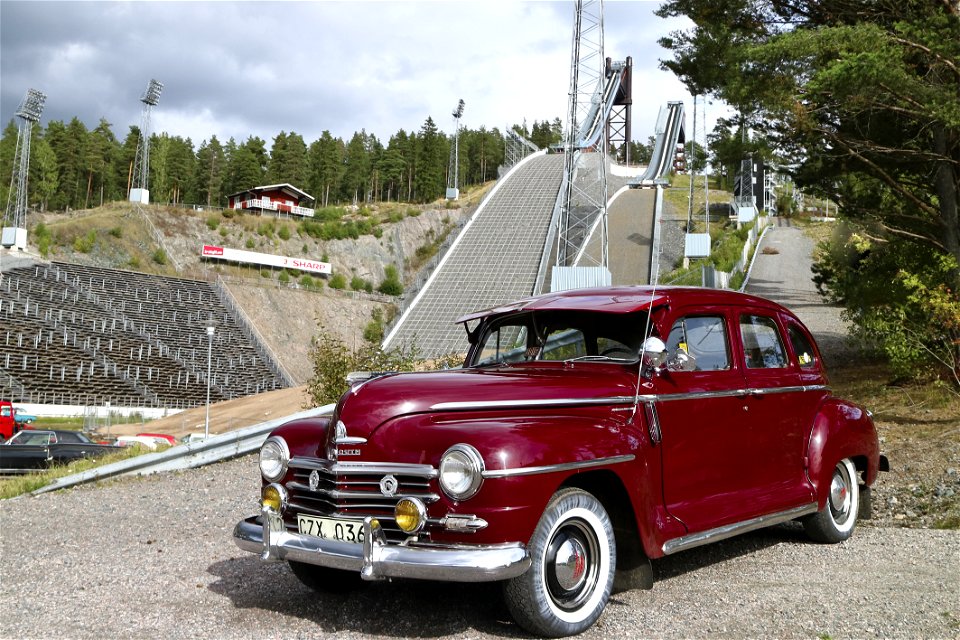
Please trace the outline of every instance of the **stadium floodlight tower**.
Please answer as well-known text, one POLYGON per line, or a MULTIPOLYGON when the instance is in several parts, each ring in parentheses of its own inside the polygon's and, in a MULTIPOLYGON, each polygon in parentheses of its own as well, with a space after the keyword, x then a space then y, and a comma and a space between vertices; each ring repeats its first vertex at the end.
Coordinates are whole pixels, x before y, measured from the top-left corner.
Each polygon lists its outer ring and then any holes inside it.
POLYGON ((149 204, 149 191, 148 187, 149 169, 150 122, 152 108, 158 104, 160 95, 164 85, 155 79, 151 79, 140 100, 143 104, 140 131, 140 138, 136 153, 133 174, 133 181, 129 197, 129 201, 144 204, 149 204))
POLYGON ((14 247, 19 250, 25 250, 27 237, 26 220, 30 149, 33 124, 39 122, 46 98, 45 94, 29 88, 15 115, 21 118, 14 158, 11 184, 7 200, 2 231, 2 247, 14 247))
POLYGON ((607 81, 611 79, 604 53, 603 0, 577 0, 572 48, 568 108, 564 146, 564 172, 559 199, 559 214, 556 218, 556 259, 551 276, 551 291, 589 286, 609 285, 612 279, 608 266, 607 211, 607 173, 606 99, 607 81))
POLYGON ((457 108, 452 112, 455 122, 454 144, 451 150, 450 163, 447 182, 446 197, 449 200, 459 200, 459 144, 460 118, 462 117, 465 105, 464 100, 460 98, 457 108))

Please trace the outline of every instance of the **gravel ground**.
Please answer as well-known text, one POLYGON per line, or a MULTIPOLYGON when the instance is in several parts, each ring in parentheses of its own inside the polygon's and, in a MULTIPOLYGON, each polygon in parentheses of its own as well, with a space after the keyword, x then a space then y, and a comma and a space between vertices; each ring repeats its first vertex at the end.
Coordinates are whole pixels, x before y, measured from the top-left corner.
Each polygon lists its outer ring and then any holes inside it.
MULTIPOLYGON (((198 470, 132 479, 0 502, 0 638, 186 638, 405 637, 523 637, 500 601, 498 586, 403 582, 371 584, 349 596, 315 594, 300 585, 285 565, 268 565, 235 547, 230 536, 235 522, 254 511, 258 484, 255 457, 250 456, 198 470)), ((826 545, 809 544, 797 527, 783 525, 655 561, 655 589, 615 594, 599 624, 581 637, 723 638, 730 637, 822 637, 935 638, 960 637, 960 531, 861 528, 846 544, 826 545)))

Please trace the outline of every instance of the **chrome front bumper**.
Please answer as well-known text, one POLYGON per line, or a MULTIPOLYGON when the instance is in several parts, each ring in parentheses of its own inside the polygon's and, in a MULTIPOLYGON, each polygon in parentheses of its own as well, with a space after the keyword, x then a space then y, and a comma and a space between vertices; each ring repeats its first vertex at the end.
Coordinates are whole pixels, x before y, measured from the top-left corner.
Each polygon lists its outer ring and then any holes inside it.
POLYGON ((410 545, 388 544, 377 519, 366 517, 363 522, 364 542, 360 544, 329 540, 287 531, 280 515, 271 509, 264 509, 260 517, 262 524, 255 515, 239 522, 234 529, 234 541, 240 549, 261 555, 262 560, 272 562, 291 560, 340 570, 359 571, 364 580, 380 580, 388 578, 407 578, 461 582, 477 582, 505 580, 523 574, 532 562, 522 543, 499 545, 410 545))

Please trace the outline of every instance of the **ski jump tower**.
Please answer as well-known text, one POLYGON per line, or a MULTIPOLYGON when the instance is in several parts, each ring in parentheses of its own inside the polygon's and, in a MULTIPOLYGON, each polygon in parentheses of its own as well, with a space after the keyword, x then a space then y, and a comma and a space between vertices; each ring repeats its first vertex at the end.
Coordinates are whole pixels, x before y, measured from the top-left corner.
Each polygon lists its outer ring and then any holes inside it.
POLYGON ((157 105, 163 86, 158 80, 151 79, 140 100, 143 104, 140 131, 140 140, 137 148, 133 170, 132 185, 129 196, 129 201, 144 204, 149 204, 149 191, 148 186, 149 168, 150 123, 152 107, 157 105))
POLYGON ((577 0, 572 48, 570 82, 564 151, 564 174, 561 188, 555 264, 552 271, 551 290, 555 291, 586 286, 610 285, 612 278, 608 265, 608 247, 606 205, 607 199, 607 156, 608 134, 605 120, 604 103, 608 64, 604 56, 603 0, 577 0), (599 250, 590 255, 585 253, 587 238, 593 233, 599 233, 599 250))
POLYGON ((16 146, 10 189, 6 205, 2 233, 2 246, 6 248, 13 247, 19 250, 25 250, 27 237, 26 220, 30 149, 33 124, 39 122, 46 98, 45 94, 29 88, 15 115, 21 119, 16 146))

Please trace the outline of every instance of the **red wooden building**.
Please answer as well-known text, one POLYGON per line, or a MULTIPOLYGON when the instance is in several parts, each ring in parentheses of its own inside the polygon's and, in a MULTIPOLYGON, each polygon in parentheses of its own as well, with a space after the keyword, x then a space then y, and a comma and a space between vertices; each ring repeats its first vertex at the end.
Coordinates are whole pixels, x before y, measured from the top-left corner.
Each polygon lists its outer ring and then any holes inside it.
POLYGON ((268 212, 283 213, 309 217, 314 216, 314 209, 304 205, 312 205, 315 200, 314 197, 288 183, 255 187, 228 196, 228 207, 234 209, 252 210, 262 213, 268 212))

